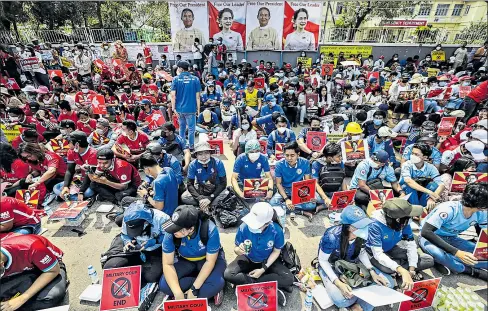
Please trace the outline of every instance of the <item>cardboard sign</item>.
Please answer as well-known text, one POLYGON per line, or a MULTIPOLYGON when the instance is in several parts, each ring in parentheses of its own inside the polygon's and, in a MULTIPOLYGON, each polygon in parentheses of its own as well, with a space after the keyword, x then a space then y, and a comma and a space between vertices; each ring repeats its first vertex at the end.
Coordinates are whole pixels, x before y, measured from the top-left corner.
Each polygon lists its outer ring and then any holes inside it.
POLYGON ((452 87, 447 87, 444 92, 443 100, 449 100, 451 98, 452 92, 452 87))
POLYGON ((16 125, 12 128, 7 129, 7 128, 4 124, 0 124, 0 127, 6 137, 8 142, 10 142, 14 139, 19 136, 21 132, 20 131, 21 126, 20 125, 16 125))
POLYGON ((244 191, 244 197, 247 198, 257 198, 266 197, 269 185, 269 180, 266 178, 263 178, 259 179, 244 179, 244 183, 243 187, 244 191))
POLYGON ((328 142, 332 142, 336 143, 344 137, 344 135, 342 134, 327 134, 327 140, 328 142))
POLYGON ((322 151, 327 142, 327 133, 324 132, 308 131, 306 136, 306 140, 307 146, 310 150, 315 151, 322 151))
POLYGON ((398 100, 408 101, 409 100, 414 100, 417 96, 416 91, 401 91, 398 96, 398 100))
POLYGON ((443 89, 442 88, 438 88, 436 89, 430 90, 426 97, 427 98, 434 98, 440 95, 443 91, 443 89))
POLYGON ((368 82, 371 78, 376 78, 379 83, 380 77, 380 73, 377 71, 373 71, 375 72, 370 72, 367 74, 367 78, 368 82))
POLYGON ((440 69, 436 68, 427 68, 428 77, 436 77, 440 71, 440 69))
POLYGON ((67 201, 60 205, 49 218, 51 220, 73 220, 78 218, 87 208, 89 201, 67 201))
POLYGON ((437 278, 435 279, 425 280, 417 282, 414 282, 413 289, 410 291, 404 291, 405 295, 412 297, 412 300, 408 301, 401 302, 399 307, 399 311, 410 311, 423 309, 431 306, 435 296, 436 292, 441 281, 441 278, 437 278))
POLYGON ((97 145, 102 145, 107 144, 110 140, 109 138, 102 135, 101 135, 95 131, 93 134, 92 139, 94 144, 97 145))
POLYGON ((445 52, 441 50, 439 51, 435 50, 431 52, 432 60, 436 62, 441 62, 445 61, 445 52))
POLYGON ((60 155, 66 155, 68 151, 70 148, 68 140, 67 140, 63 138, 59 140, 53 139, 50 140, 50 143, 52 151, 60 155))
POLYGON ((183 300, 165 301, 164 304, 163 308, 159 307, 159 311, 207 311, 208 309, 208 304, 207 299, 203 298, 202 298, 197 299, 183 300))
POLYGON ((470 93, 472 89, 471 86, 460 86, 459 89, 459 98, 464 98, 470 93))
POLYGON ((57 76, 57 77, 61 78, 64 83, 64 74, 63 76, 62 70, 48 70, 49 79, 52 81, 52 78, 57 76))
POLYGON ((488 260, 488 229, 486 228, 485 228, 481 230, 473 255, 481 261, 485 261, 488 260))
POLYGON ((412 104, 411 105, 412 109, 411 110, 412 113, 421 112, 423 113, 425 109, 424 100, 423 98, 419 98, 421 99, 416 99, 412 100, 412 104))
POLYGON ((105 99, 103 95, 92 95, 90 99, 93 113, 94 114, 106 115, 107 113, 107 108, 105 103, 105 99))
POLYGON ((333 73, 334 67, 334 65, 332 64, 323 64, 322 67, 321 73, 323 77, 327 76, 331 77, 333 73))
POLYGON ((370 196, 371 202, 374 208, 377 209, 381 209, 383 204, 387 201, 385 200, 393 199, 394 197, 393 190, 389 189, 382 189, 378 190, 370 190, 370 196))
POLYGON ((15 195, 15 199, 16 199, 23 202, 28 206, 33 209, 37 209, 39 201, 39 190, 32 190, 34 191, 28 190, 17 190, 15 195))
POLYGON ((214 148, 214 154, 217 155, 223 155, 224 153, 224 147, 223 140, 217 139, 219 140, 208 140, 208 142, 210 145, 213 150, 214 148))
POLYGON ((332 207, 328 210, 335 210, 342 209, 346 207, 351 204, 354 200, 355 195, 357 191, 357 190, 353 189, 355 190, 351 190, 334 192, 332 197, 331 199, 331 203, 332 207))
POLYGON ((308 179, 310 180, 305 180, 297 182, 292 183, 292 194, 291 196, 292 204, 298 204, 310 202, 311 200, 315 198, 316 186, 316 179, 308 179))
POLYGON ((24 58, 19 60, 21 67, 23 71, 32 71, 36 69, 39 69, 39 61, 37 57, 32 57, 28 58, 24 58))
POLYGON ((265 86, 265 82, 264 78, 260 77, 261 78, 254 78, 255 88, 259 89, 263 89, 265 86))
POLYGON ((318 95, 320 94, 314 93, 310 94, 306 94, 305 98, 306 102, 306 106, 307 108, 311 108, 317 105, 318 101, 318 95))
POLYGON ((308 68, 310 68, 312 65, 312 58, 308 57, 297 57, 297 66, 299 62, 301 62, 303 67, 308 68))
POLYGON ((113 67, 120 67, 122 65, 122 61, 119 59, 113 59, 112 64, 113 67))
POLYGON ((488 173, 472 172, 455 172, 452 180, 450 192, 458 192, 462 193, 468 184, 480 183, 484 183, 488 182, 488 173))
POLYGON ((16 91, 21 90, 20 86, 19 85, 14 78, 8 78, 7 80, 3 79, 2 82, 8 90, 12 90, 16 91))
POLYGON ((260 150, 262 154, 267 155, 267 141, 265 140, 259 140, 260 146, 260 150))
POLYGON ((101 69, 105 64, 101 59, 95 59, 93 62, 95 65, 101 69))
POLYGON ((367 143, 363 140, 362 139, 355 141, 343 141, 341 144, 342 150, 342 154, 344 161, 363 160, 369 158, 369 147, 367 143))
POLYGON ((65 67, 70 68, 72 67, 72 63, 71 62, 68 58, 64 57, 60 57, 62 66, 65 67))
POLYGON ((438 128, 438 135, 441 136, 450 136, 454 127, 454 125, 456 121, 456 117, 443 117, 441 120, 441 121, 438 128))
POLYGON ((390 81, 386 81, 384 84, 383 90, 387 92, 388 92, 392 84, 392 82, 390 81))
POLYGON ((237 296, 237 310, 243 310, 276 311, 278 307, 277 290, 277 284, 276 280, 271 282, 255 283, 254 284, 242 285, 237 286, 236 290, 237 296))
POLYGON ((149 130, 155 130, 162 126, 166 121, 161 111, 157 110, 154 110, 152 114, 145 118, 145 121, 149 123, 148 126, 149 130))
POLYGON ((139 307, 139 302, 141 283, 141 266, 131 266, 129 267, 107 269, 103 270, 102 287, 102 294, 100 304, 100 311, 117 310, 135 307, 139 307))

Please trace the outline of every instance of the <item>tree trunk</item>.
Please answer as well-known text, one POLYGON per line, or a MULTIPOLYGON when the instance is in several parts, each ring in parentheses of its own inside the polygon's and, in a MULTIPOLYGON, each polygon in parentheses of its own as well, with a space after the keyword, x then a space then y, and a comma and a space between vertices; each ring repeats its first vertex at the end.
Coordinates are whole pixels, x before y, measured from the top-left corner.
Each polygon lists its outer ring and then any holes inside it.
POLYGON ((13 25, 14 31, 18 42, 19 41, 20 43, 21 39, 20 41, 20 36, 18 30, 16 20, 13 21, 13 25))
POLYGON ((103 23, 102 15, 101 10, 101 4, 103 3, 99 2, 96 2, 96 12, 98 20, 99 26, 99 28, 104 28, 103 23))

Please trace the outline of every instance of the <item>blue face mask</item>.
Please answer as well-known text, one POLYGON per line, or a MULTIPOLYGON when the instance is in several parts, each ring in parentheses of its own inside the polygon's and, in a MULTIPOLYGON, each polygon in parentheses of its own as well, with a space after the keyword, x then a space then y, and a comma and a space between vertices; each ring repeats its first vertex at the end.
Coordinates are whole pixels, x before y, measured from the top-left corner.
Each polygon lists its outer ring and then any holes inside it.
POLYGON ((294 90, 288 90, 289 95, 290 94, 293 94, 294 92, 294 90))
POLYGON ((441 83, 440 81, 438 85, 441 87, 443 87, 447 85, 447 82, 441 81, 441 83))
POLYGON ((382 125, 383 121, 383 120, 374 119, 373 121, 374 125, 378 126, 382 125))
POLYGON ((253 229, 249 227, 248 228, 251 233, 257 234, 261 234, 262 232, 262 230, 260 229, 253 229))

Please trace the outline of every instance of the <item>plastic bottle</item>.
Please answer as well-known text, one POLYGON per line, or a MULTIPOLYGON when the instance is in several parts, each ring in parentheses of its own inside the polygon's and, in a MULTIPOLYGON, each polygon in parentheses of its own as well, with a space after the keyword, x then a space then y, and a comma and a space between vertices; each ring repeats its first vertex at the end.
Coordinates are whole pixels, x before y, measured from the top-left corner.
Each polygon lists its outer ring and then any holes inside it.
POLYGON ((88 274, 91 280, 92 284, 98 284, 99 282, 99 280, 97 272, 92 265, 89 265, 88 268, 88 274))
POLYGON ((304 304, 305 306, 304 310, 307 311, 312 311, 313 303, 313 295, 311 291, 312 290, 307 290, 307 291, 304 304))

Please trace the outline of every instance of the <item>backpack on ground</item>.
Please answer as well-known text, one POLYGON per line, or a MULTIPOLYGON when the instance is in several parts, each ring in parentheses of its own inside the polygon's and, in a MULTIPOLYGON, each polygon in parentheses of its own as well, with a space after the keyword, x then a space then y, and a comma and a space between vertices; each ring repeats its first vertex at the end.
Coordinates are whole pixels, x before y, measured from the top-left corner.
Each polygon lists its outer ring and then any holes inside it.
POLYGON ((297 253, 294 247, 290 242, 286 242, 285 246, 281 249, 280 257, 284 265, 290 270, 293 275, 295 275, 299 273, 302 267, 301 268, 301 263, 297 253))
POLYGON ((226 228, 238 226, 241 224, 241 220, 245 215, 249 213, 249 207, 246 201, 239 197, 234 191, 232 187, 227 187, 228 193, 215 207, 213 214, 220 223, 221 227, 226 228))

